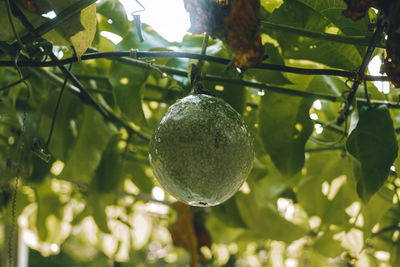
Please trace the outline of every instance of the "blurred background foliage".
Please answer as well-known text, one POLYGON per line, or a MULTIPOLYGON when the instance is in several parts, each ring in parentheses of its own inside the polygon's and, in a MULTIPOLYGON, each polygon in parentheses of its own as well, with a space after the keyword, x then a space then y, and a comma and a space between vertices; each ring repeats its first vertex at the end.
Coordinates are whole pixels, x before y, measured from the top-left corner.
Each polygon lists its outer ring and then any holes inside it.
MULTIPOLYGON (((203 73, 229 78, 231 82, 216 82, 206 78, 204 84, 211 92, 232 105, 243 117, 254 135, 256 156, 253 169, 242 189, 232 199, 221 205, 206 209, 192 208, 176 203, 154 180, 148 160, 148 138, 168 107, 178 99, 188 94, 191 88, 186 75, 189 60, 184 58, 130 59, 89 59, 72 65, 72 71, 97 103, 127 123, 137 134, 103 118, 101 114, 79 98, 71 85, 67 86, 60 103, 50 145, 45 146, 64 76, 57 67, 35 68, 21 68, 23 76, 28 77, 29 90, 23 82, 7 88, 20 77, 14 67, 0 67, 0 226, 1 262, 7 267, 9 242, 15 240, 14 259, 27 262, 27 266, 280 266, 400 266, 400 181, 395 171, 400 169, 395 132, 400 125, 400 112, 382 106, 356 109, 348 120, 351 129, 333 125, 343 104, 313 97, 301 97, 246 86, 237 81, 242 79, 309 93, 321 93, 340 97, 349 90, 344 78, 325 76, 310 76, 255 69, 240 73, 234 69, 224 73, 224 65, 205 62, 203 73), (10 239, 9 234, 13 226, 13 211, 16 218, 18 238, 10 239), (15 176, 19 176, 15 210, 12 210, 15 176), (171 67, 181 70, 181 75, 162 70, 158 66, 171 67), (41 156, 35 145, 45 149, 41 156), (61 79, 51 79, 52 73, 61 79), (49 153, 51 160, 43 160, 49 153)), ((143 24, 144 43, 140 41, 135 23, 128 20, 124 7, 118 0, 103 0, 97 2, 72 23, 84 37, 74 43, 70 37, 72 29, 63 25, 43 36, 54 43, 53 50, 59 59, 72 57, 73 53, 69 46, 88 46, 99 51, 125 51, 133 48, 142 51, 174 51, 200 53, 203 40, 203 35, 186 35, 181 42, 169 42, 152 29, 151 25, 143 24), (120 37, 121 41, 114 43, 104 32, 112 33, 120 37), (95 6, 96 27, 90 31, 95 6)), ((266 63, 299 67, 357 70, 364 56, 367 46, 339 43, 265 28, 261 22, 261 35, 267 56, 266 63)), ((372 36, 368 26, 376 20, 376 13, 372 10, 360 21, 354 22, 341 15, 346 6, 344 1, 314 0, 262 0, 261 21, 292 26, 305 30, 348 36, 372 36)), ((358 97, 365 97, 363 87, 367 85, 371 100, 398 101, 398 90, 380 82, 367 82, 359 91, 358 97)), ((16 55, 7 55, 5 47, 16 39, 9 25, 4 1, 0 6, 2 60, 12 60, 16 55)), ((207 55, 232 58, 231 50, 219 40, 209 40, 207 55)), ((35 27, 49 20, 27 9, 26 0, 18 3, 35 27)), ((20 36, 27 32, 15 19, 20 36)), ((375 49, 376 60, 382 55, 384 49, 375 49)), ((65 1, 67 7, 78 1, 65 1)), ((27 1, 38 5, 44 1, 27 1)))

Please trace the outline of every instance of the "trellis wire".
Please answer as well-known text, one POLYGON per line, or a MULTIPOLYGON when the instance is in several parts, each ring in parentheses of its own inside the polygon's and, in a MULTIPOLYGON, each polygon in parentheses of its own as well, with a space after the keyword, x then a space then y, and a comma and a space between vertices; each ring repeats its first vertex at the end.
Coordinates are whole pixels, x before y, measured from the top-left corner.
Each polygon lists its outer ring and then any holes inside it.
MULTIPOLYGON (((118 124, 123 125, 129 132, 133 134, 137 134, 141 137, 141 134, 134 130, 128 123, 124 122, 114 114, 106 109, 101 105, 96 102, 90 95, 77 78, 69 71, 65 68, 63 64, 60 64, 58 59, 52 51, 49 55, 53 62, 59 63, 56 65, 66 76, 79 90, 79 96, 83 102, 88 104, 95 108, 103 117, 109 120, 114 122, 118 122, 118 124)), ((38 38, 41 37, 39 33, 19 9, 16 5, 15 8, 18 16, 17 17, 21 22, 32 34, 38 38)), ((13 49, 10 46, 7 50, 13 49)))
MULTIPOLYGON (((16 210, 17 198, 19 187, 19 183, 22 167, 24 142, 26 118, 26 110, 27 106, 26 104, 23 110, 22 127, 17 139, 17 149, 19 153, 19 158, 16 169, 15 174, 15 181, 14 190, 12 193, 11 216, 12 217, 11 228, 8 234, 8 264, 12 267, 14 264, 13 250, 14 240, 14 235, 17 229, 17 223, 16 210)), ((9 22, 15 37, 21 47, 16 52, 14 60, 14 67, 16 68, 18 75, 20 79, 25 85, 27 89, 27 98, 29 99, 30 92, 30 88, 28 84, 24 78, 18 65, 18 60, 21 54, 21 51, 24 47, 16 30, 15 25, 13 20, 12 9, 14 2, 10 2, 10 0, 6 0, 6 5, 9 22)))
MULTIPOLYGON (((205 75, 203 78, 204 81, 210 81, 214 82, 232 84, 244 86, 252 88, 262 89, 268 91, 275 92, 292 96, 312 98, 316 100, 319 99, 334 102, 341 102, 343 98, 339 95, 334 95, 322 93, 317 93, 279 87, 273 86, 263 83, 251 82, 239 79, 235 79, 212 75, 205 75)), ((57 85, 62 85, 62 79, 50 71, 39 68, 30 68, 30 70, 40 77, 44 78, 57 85)), ((155 65, 153 64, 136 59, 122 57, 114 60, 132 66, 144 68, 153 69, 150 65, 155 65)), ((180 69, 159 65, 154 66, 157 68, 166 73, 179 76, 186 77, 188 76, 188 72, 180 69)), ((400 103, 380 100, 371 100, 371 104, 384 104, 391 108, 400 108, 400 103)), ((79 89, 72 85, 67 85, 67 88, 79 96, 79 89)), ((367 103, 366 98, 357 98, 356 101, 363 103, 367 103)))
MULTIPOLYGON (((254 67, 254 69, 261 69, 285 72, 303 75, 325 75, 349 78, 350 79, 358 79, 370 81, 389 81, 389 77, 385 76, 360 75, 359 72, 338 70, 334 69, 316 69, 292 67, 267 63, 263 63, 258 66, 254 67)), ((135 51, 135 56, 137 59, 154 58, 181 58, 196 59, 214 63, 222 64, 226 65, 230 63, 230 59, 228 59, 212 56, 193 53, 170 51, 135 51)), ((133 52, 129 51, 103 52, 92 49, 90 50, 95 52, 93 52, 82 55, 81 60, 100 59, 100 58, 113 59, 124 57, 130 57, 133 52)), ((75 57, 64 59, 56 62, 52 61, 41 62, 37 61, 20 61, 19 65, 23 67, 47 67, 56 66, 60 64, 68 64, 79 60, 75 57)), ((12 66, 12 61, 0 61, 0 66, 12 66)))

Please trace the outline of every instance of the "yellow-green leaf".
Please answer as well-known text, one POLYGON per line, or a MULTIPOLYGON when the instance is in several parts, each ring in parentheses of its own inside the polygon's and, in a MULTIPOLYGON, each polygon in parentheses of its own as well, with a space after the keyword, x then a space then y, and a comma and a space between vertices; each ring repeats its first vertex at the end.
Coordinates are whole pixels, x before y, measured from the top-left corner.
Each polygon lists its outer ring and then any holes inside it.
POLYGON ((77 58, 80 60, 81 56, 84 54, 91 44, 94 38, 96 30, 96 8, 95 3, 82 10, 80 15, 81 23, 85 29, 77 33, 70 38, 75 50, 77 58))

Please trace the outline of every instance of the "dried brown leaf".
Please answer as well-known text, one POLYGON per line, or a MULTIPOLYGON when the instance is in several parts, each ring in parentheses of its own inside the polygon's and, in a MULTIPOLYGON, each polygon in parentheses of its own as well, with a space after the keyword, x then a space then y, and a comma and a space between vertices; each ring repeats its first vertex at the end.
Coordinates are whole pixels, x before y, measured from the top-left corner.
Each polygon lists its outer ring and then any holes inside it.
POLYGON ((184 0, 186 10, 190 13, 191 27, 189 31, 193 33, 201 33, 205 32, 209 33, 211 37, 220 39, 227 43, 232 49, 234 53, 234 58, 230 67, 252 67, 257 65, 261 62, 264 55, 264 48, 261 41, 261 38, 258 33, 259 23, 260 0, 227 0, 223 1, 219 0, 184 0))
POLYGON ((347 17, 356 20, 360 19, 365 16, 369 8, 373 7, 379 10, 388 20, 388 24, 386 28, 387 39, 386 46, 386 57, 381 68, 381 73, 386 73, 395 87, 400 87, 400 1, 392 0, 344 0, 347 4, 348 8, 342 13, 347 17))
POLYGON ((369 8, 377 1, 363 0, 344 0, 348 6, 347 10, 343 11, 343 13, 345 16, 354 20, 358 20, 364 17, 369 8))
POLYGON ((25 8, 34 13, 39 14, 43 14, 47 13, 52 10, 51 8, 46 5, 45 5, 39 1, 35 0, 22 0, 22 3, 25 8))
POLYGON ((400 3, 398 0, 392 7, 392 11, 391 15, 387 29, 387 43, 386 56, 381 70, 388 75, 391 81, 395 87, 400 87, 400 3))
POLYGON ((178 214, 178 218, 176 222, 171 226, 170 231, 174 245, 185 248, 191 255, 191 266, 196 267, 199 259, 202 264, 206 264, 207 261, 205 257, 201 254, 200 249, 202 246, 206 246, 211 247, 211 239, 209 234, 204 225, 204 221, 201 213, 194 213, 189 205, 179 202, 175 202, 174 206, 178 214))

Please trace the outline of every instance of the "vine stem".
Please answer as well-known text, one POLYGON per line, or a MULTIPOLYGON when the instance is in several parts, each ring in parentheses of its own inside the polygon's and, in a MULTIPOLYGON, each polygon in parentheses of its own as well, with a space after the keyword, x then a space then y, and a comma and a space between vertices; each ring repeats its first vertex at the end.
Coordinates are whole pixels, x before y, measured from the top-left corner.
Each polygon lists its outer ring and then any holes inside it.
POLYGON ((330 151, 335 150, 341 150, 345 151, 347 149, 343 146, 334 146, 330 147, 323 147, 311 148, 307 148, 306 147, 305 152, 311 153, 318 152, 330 151))
MULTIPOLYGON (((204 34, 204 39, 202 44, 201 55, 204 56, 206 55, 206 52, 208 44, 209 38, 209 34, 207 33, 204 34)), ((201 75, 202 68, 204 64, 204 59, 200 59, 198 63, 197 69, 198 75, 201 75)))
POLYGON ((378 236, 384 233, 391 231, 400 230, 400 226, 396 224, 397 225, 393 225, 385 227, 381 229, 377 232, 376 233, 372 233, 372 235, 373 237, 378 236))
MULTIPOLYGON (((133 129, 131 125, 127 122, 123 120, 112 112, 111 111, 107 111, 106 115, 102 114, 105 119, 115 124, 116 125, 118 125, 127 129, 127 131, 138 136, 147 141, 150 140, 150 135, 146 133, 133 129)), ((31 72, 32 72, 39 77, 45 79, 50 82, 58 86, 62 86, 64 81, 56 75, 49 71, 44 69, 30 68, 31 72)), ((81 92, 79 88, 74 85, 66 84, 66 88, 68 89, 79 97, 81 92)), ((92 104, 84 101, 84 103, 89 104, 87 105, 92 105, 92 104)))
POLYGON ((27 74, 29 75, 24 75, 26 76, 22 78, 24 79, 20 79, 17 81, 12 83, 1 88, 0 87, 0 92, 7 90, 21 83, 22 83, 32 77, 33 77, 33 74, 31 73, 27 74))
MULTIPOLYGON (((62 64, 60 64, 58 58, 52 51, 49 55, 52 61, 55 62, 57 67, 65 74, 66 78, 70 80, 79 90, 79 95, 83 102, 87 103, 94 107, 103 117, 110 117, 107 111, 93 99, 76 77, 62 64)), ((20 21, 30 32, 34 37, 39 38, 41 37, 40 33, 35 28, 18 7, 13 2, 12 5, 14 14, 20 21)))
POLYGON ((17 32, 13 18, 11 7, 10 0, 6 0, 6 5, 7 13, 9 21, 10 24, 14 35, 17 40, 18 45, 19 44, 21 50, 24 46, 17 32))
MULTIPOLYGON (((68 77, 65 77, 62 87, 57 100, 55 109, 54 111, 50 129, 47 141, 45 145, 46 150, 47 149, 50 143, 56 120, 57 115, 61 101, 66 85, 68 81, 68 77)), ((72 62, 69 66, 68 72, 69 71, 71 71, 72 66, 72 62)))
MULTIPOLYGON (((203 80, 246 86, 252 88, 256 88, 288 95, 296 96, 301 97, 306 97, 316 99, 322 99, 334 102, 342 102, 343 100, 342 96, 321 93, 317 93, 285 88, 272 86, 263 83, 259 83, 247 81, 241 79, 229 78, 219 76, 211 75, 204 75, 203 80)), ((146 69, 151 69, 155 66, 162 71, 172 75, 175 75, 187 77, 188 76, 188 72, 184 70, 172 67, 152 64, 139 60, 125 57, 121 57, 116 59, 117 61, 128 65, 145 68, 146 69)), ((400 103, 396 102, 376 100, 370 100, 371 104, 384 104, 388 106, 388 108, 393 108, 400 109, 400 103)), ((367 100, 364 98, 356 98, 357 101, 361 103, 367 103, 367 100)))
MULTIPOLYGON (((199 59, 199 60, 197 64, 198 65, 189 63, 192 71, 191 70, 190 77, 190 82, 192 86, 192 88, 191 93, 198 94, 203 94, 201 93, 210 94, 204 87, 202 83, 203 78, 202 77, 202 70, 204 63, 204 59, 199 59)), ((201 54, 201 55, 205 57, 209 39, 209 34, 205 32, 202 45, 201 54)))
MULTIPOLYGON (((372 56, 378 42, 383 32, 386 25, 386 20, 381 13, 378 13, 378 19, 376 29, 371 39, 366 53, 364 57, 358 72, 360 76, 364 74, 367 68, 372 56)), ((345 108, 341 112, 341 114, 337 120, 337 124, 340 125, 346 120, 351 111, 352 103, 355 98, 356 93, 362 81, 361 79, 356 79, 353 84, 351 88, 350 92, 347 98, 345 108)), ((373 103, 367 97, 367 104, 373 103)))
MULTIPOLYGON (((96 0, 82 0, 72 4, 57 15, 57 17, 41 25, 36 30, 39 35, 43 35, 61 25, 70 18, 79 12, 83 9, 96 2, 96 0)), ((34 33, 30 32, 20 38, 23 43, 29 43, 33 41, 36 37, 34 33)), ((21 44, 17 41, 10 46, 15 49, 21 44)), ((1 57, 1 52, 0 55, 1 57)))
MULTIPOLYGON (((127 129, 130 133, 134 134, 138 134, 138 136, 144 138, 145 140, 149 140, 149 137, 146 135, 134 130, 130 124, 124 121, 112 112, 108 110, 100 104, 95 101, 80 82, 64 65, 60 63, 58 59, 52 51, 49 55, 53 62, 55 62, 57 67, 63 72, 67 79, 71 81, 75 87, 73 92, 77 93, 83 102, 90 105, 94 108, 106 119, 110 121, 127 129)), ((20 10, 16 5, 14 10, 18 18, 25 27, 36 37, 40 37, 39 33, 20 10)), ((55 74, 52 78, 53 82, 59 83, 59 79, 55 74)), ((7 47, 6 51, 11 51, 12 48, 3 44, 2 47, 7 47)), ((51 76, 47 71, 43 70, 42 74, 46 73, 48 77, 51 76)))
MULTIPOLYGON (((278 71, 292 73, 302 75, 326 75, 342 77, 353 79, 360 79, 370 81, 390 81, 387 76, 374 76, 362 74, 360 75, 358 72, 333 69, 322 69, 302 68, 278 65, 274 64, 263 63, 254 68, 261 69, 278 71)), ((196 59, 221 64, 225 65, 229 64, 230 60, 223 58, 206 55, 192 53, 169 51, 138 51, 134 53, 137 59, 150 58, 183 58, 196 59)), ((92 49, 88 50, 92 52, 82 56, 80 60, 98 59, 102 58, 109 59, 118 59, 132 56, 130 51, 106 52, 102 52, 92 49)), ((61 64, 63 65, 79 61, 75 56, 70 58, 56 61, 49 61, 43 62, 23 60, 19 61, 19 65, 22 67, 47 67, 56 66, 61 64)), ((11 61, 0 61, 0 66, 12 66, 13 62, 11 61)))
MULTIPOLYGON (((281 24, 277 24, 269 21, 261 20, 260 23, 261 29, 275 30, 278 31, 294 34, 316 39, 328 41, 348 44, 364 46, 368 46, 370 41, 370 36, 349 36, 333 34, 318 32, 296 27, 281 24)), ((383 48, 387 47, 382 43, 377 43, 377 47, 383 48)))

